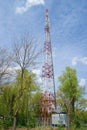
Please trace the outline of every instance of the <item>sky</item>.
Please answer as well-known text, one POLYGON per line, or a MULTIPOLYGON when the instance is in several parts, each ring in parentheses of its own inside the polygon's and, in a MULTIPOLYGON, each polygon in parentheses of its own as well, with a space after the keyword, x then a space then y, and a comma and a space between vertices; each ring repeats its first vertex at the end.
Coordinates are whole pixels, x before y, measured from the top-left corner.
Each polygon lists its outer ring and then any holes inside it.
MULTIPOLYGON (((80 85, 85 86, 85 92, 84 96, 87 97, 87 0, 4 0, 0 0, 0 47, 4 47, 8 49, 11 49, 15 39, 20 37, 26 33, 26 32, 35 37, 40 45, 43 46, 45 37, 44 31, 45 21, 45 11, 47 8, 49 12, 50 24, 51 41, 53 54, 54 70, 55 77, 56 87, 58 86, 58 76, 61 75, 66 66, 69 66, 76 69, 77 73, 78 80, 80 85)), ((37 73, 41 72, 40 71, 39 69, 37 73)))

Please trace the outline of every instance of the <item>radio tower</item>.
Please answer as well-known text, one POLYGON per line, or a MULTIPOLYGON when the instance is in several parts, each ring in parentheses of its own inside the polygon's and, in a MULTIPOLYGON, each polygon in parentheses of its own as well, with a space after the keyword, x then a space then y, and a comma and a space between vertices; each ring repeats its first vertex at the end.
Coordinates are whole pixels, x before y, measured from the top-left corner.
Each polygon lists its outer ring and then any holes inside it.
POLYGON ((44 63, 42 67, 42 79, 43 81, 42 94, 40 102, 40 113, 43 124, 46 125, 51 123, 51 115, 54 110, 55 112, 56 106, 56 99, 55 88, 54 73, 53 65, 52 50, 51 45, 50 30, 50 25, 49 20, 48 11, 46 8, 46 16, 45 21, 46 19, 45 28, 45 35, 44 50, 44 63))

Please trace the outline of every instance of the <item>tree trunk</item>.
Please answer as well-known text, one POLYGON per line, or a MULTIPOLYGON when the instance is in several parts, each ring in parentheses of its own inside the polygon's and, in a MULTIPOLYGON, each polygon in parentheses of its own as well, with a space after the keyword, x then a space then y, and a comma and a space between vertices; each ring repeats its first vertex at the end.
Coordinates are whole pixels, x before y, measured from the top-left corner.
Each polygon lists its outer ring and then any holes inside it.
POLYGON ((22 88, 23 90, 23 82, 24 70, 22 68, 21 79, 21 90, 19 91, 18 100, 17 109, 14 116, 13 126, 13 130, 16 130, 17 117, 18 111, 19 111, 20 103, 20 99, 22 95, 22 90, 23 92, 22 88))
POLYGON ((13 126, 13 130, 16 130, 16 126, 17 118, 17 111, 16 114, 14 116, 13 126))
MULTIPOLYGON (((67 120, 66 118, 67 122, 67 125, 66 130, 70 130, 70 110, 68 110, 67 115, 67 120)), ((70 108, 69 107, 69 109, 70 109, 70 108)))
POLYGON ((75 110, 75 98, 73 98, 71 103, 72 107, 72 111, 74 114, 75 110))

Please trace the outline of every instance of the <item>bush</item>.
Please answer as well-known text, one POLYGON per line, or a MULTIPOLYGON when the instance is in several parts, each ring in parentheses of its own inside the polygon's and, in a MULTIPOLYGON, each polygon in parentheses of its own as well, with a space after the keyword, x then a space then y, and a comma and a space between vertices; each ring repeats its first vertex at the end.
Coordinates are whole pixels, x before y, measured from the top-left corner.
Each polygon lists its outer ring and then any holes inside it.
POLYGON ((10 127, 12 122, 12 119, 9 117, 5 117, 7 118, 0 119, 0 127, 2 127, 6 129, 10 127))
POLYGON ((36 119, 34 118, 33 118, 29 119, 29 121, 27 123, 27 127, 30 128, 34 128, 36 125, 36 119))

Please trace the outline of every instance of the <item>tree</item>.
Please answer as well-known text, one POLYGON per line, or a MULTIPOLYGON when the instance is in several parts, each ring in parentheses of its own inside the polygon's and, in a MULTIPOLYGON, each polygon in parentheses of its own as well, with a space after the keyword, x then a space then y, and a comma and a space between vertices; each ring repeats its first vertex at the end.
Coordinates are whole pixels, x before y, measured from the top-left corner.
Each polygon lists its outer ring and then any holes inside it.
POLYGON ((80 121, 81 123, 79 124, 83 123, 86 124, 87 122, 87 99, 85 98, 81 98, 78 102, 77 100, 76 107, 76 112, 75 112, 77 116, 77 117, 80 121))
POLYGON ((76 74, 76 70, 69 67, 66 67, 65 72, 64 70, 61 76, 59 76, 59 80, 60 82, 58 95, 59 97, 58 96, 61 105, 66 112, 67 114, 67 130, 70 130, 70 125, 74 118, 75 114, 75 103, 78 99, 80 96, 81 92, 78 86, 78 82, 76 74))
MULTIPOLYGON (((27 124, 28 124, 29 121, 31 117, 30 110, 32 114, 33 111, 33 115, 32 116, 36 115, 35 114, 34 111, 34 107, 36 107, 35 105, 37 104, 33 101, 35 100, 34 98, 36 97, 37 93, 39 90, 39 88, 35 82, 35 79, 36 75, 30 71, 25 70, 24 73, 24 80, 23 78, 24 82, 23 82, 24 84, 23 89, 23 93, 20 100, 20 107, 18 115, 22 116, 21 117, 21 119, 18 118, 18 120, 23 121, 20 123, 24 123, 20 125, 27 124)), ((16 80, 17 81, 16 84, 18 87, 20 91, 21 76, 21 72, 22 71, 18 70, 18 74, 16 80)), ((18 103, 16 103, 16 107, 15 111, 17 109, 17 105, 19 102, 19 100, 15 101, 18 103)))
POLYGON ((9 54, 6 49, 2 48, 0 48, 0 86, 1 88, 1 83, 4 79, 4 81, 8 78, 10 73, 9 69, 11 62, 11 58, 9 54))
MULTIPOLYGON (((30 40, 26 37, 23 37, 21 40, 16 43, 15 44, 13 51, 12 57, 13 55, 13 60, 14 64, 20 67, 21 75, 20 83, 20 87, 18 95, 18 99, 16 100, 19 100, 20 103, 21 96, 22 97, 25 86, 24 85, 24 73, 26 69, 31 69, 29 68, 35 67, 35 66, 37 62, 36 63, 39 53, 37 46, 33 41, 34 40, 30 40)), ((14 130, 16 130, 16 121, 18 112, 20 107, 19 102, 18 105, 14 115, 14 130)))
POLYGON ((18 103, 20 106, 17 116, 17 125, 19 125, 23 126, 27 125, 27 121, 28 123, 30 118, 31 119, 31 117, 29 117, 29 115, 32 116, 36 115, 37 110, 36 106, 37 107, 40 95, 39 97, 38 95, 39 89, 34 80, 35 80, 35 74, 33 74, 30 70, 30 72, 26 70, 24 72, 24 82, 23 93, 21 97, 20 96, 20 100, 18 100, 18 97, 19 91, 21 87, 20 85, 21 81, 21 71, 19 70, 17 70, 16 80, 11 82, 7 84, 7 83, 3 85, 2 92, 3 92, 1 96, 0 94, 0 117, 1 115, 3 116, 3 120, 2 120, 3 122, 2 126, 4 127, 8 127, 13 124, 12 123, 15 112, 18 108, 18 103), (32 115, 28 112, 31 112, 28 110, 31 110, 32 115), (38 97, 38 101, 36 102, 35 102, 37 99, 38 97))
POLYGON ((0 96, 0 117, 2 115, 3 118, 1 118, 1 122, 2 120, 3 122, 2 126, 5 127, 10 127, 8 126, 12 125, 12 120, 14 111, 14 107, 15 101, 17 94, 17 89, 14 85, 13 87, 13 84, 7 84, 7 83, 3 85, 2 90, 2 94, 0 96))

